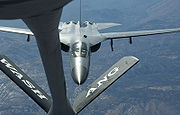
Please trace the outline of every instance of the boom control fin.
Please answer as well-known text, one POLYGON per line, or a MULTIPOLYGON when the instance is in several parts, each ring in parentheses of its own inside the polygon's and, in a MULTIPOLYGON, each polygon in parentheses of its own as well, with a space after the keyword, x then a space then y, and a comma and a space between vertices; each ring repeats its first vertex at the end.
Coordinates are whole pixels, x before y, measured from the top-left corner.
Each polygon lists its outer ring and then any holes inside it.
POLYGON ((124 74, 131 68, 140 61, 138 60, 140 59, 136 59, 138 58, 132 56, 128 56, 121 59, 109 69, 96 80, 90 85, 88 86, 86 90, 82 91, 76 98, 74 103, 73 106, 75 112, 78 113, 82 110, 91 102, 99 95, 104 91, 111 85, 119 78, 124 74))
POLYGON ((42 89, 29 77, 17 66, 9 59, 5 56, 4 55, 0 55, 0 70, 6 74, 13 82, 17 85, 29 96, 44 110, 47 112, 48 112, 51 106, 52 102, 50 96, 47 95, 43 89, 42 89))

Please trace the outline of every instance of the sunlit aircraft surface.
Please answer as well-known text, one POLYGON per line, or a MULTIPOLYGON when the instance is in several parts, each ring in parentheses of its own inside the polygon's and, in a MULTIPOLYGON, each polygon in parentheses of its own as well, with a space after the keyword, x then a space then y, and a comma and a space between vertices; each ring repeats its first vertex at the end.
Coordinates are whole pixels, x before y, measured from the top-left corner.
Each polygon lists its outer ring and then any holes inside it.
MULTIPOLYGON (((115 26, 119 26, 121 24, 113 23, 92 23, 87 21, 83 23, 71 21, 67 23, 65 22, 61 22, 59 26, 59 33, 61 45, 61 49, 66 52, 69 52, 70 58, 71 74, 73 79, 76 83, 80 85, 80 84, 84 83, 87 78, 89 70, 90 60, 90 53, 95 52, 100 48, 102 42, 106 40, 111 40, 111 47, 113 51, 113 39, 129 38, 130 45, 132 42, 132 37, 143 36, 151 35, 168 33, 175 32, 180 32, 180 28, 169 29, 151 30, 138 31, 120 32, 100 33, 99 30, 100 30, 115 26)), ((15 28, 5 27, 0 26, 0 31, 10 32, 29 35, 27 40, 29 41, 30 37, 30 35, 34 35, 33 34, 30 30, 24 29, 15 28)))
POLYGON ((63 7, 72 0, 0 0, 0 19, 22 19, 30 30, 24 29, 5 27, 0 27, 0 31, 10 32, 28 35, 27 41, 29 41, 31 34, 35 36, 41 57, 46 75, 51 94, 51 97, 44 91, 14 63, 7 57, 3 55, 0 55, 0 70, 3 72, 14 82, 30 97, 45 111, 50 115, 55 115, 59 114, 68 115, 76 115, 81 111, 91 102, 131 68, 138 63, 139 59, 132 56, 124 57, 112 66, 98 78, 76 97, 73 104, 70 103, 66 93, 66 88, 62 62, 61 52, 58 51, 61 49, 70 53, 71 71, 73 78, 76 83, 81 84, 86 80, 88 74, 89 68, 90 53, 96 51, 100 48, 101 42, 107 40, 111 40, 111 46, 113 51, 113 39, 125 38, 129 38, 131 44, 132 42, 132 37, 142 36, 166 33, 175 32, 180 31, 180 28, 172 29, 153 30, 141 31, 124 32, 108 33, 100 33, 99 30, 119 25, 120 24, 108 23, 92 23, 88 22, 82 23, 78 23, 73 22, 67 23, 59 23, 63 7))

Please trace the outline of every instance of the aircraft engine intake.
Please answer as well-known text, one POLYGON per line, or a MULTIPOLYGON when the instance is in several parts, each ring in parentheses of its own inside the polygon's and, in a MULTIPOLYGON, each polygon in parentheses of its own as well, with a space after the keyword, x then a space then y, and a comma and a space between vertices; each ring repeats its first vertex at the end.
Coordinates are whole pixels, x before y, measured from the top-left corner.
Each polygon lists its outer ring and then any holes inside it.
POLYGON ((69 46, 65 45, 66 44, 61 43, 61 50, 63 50, 65 52, 69 52, 69 46))
POLYGON ((91 52, 95 52, 98 51, 101 45, 101 43, 99 43, 91 47, 90 48, 91 52))

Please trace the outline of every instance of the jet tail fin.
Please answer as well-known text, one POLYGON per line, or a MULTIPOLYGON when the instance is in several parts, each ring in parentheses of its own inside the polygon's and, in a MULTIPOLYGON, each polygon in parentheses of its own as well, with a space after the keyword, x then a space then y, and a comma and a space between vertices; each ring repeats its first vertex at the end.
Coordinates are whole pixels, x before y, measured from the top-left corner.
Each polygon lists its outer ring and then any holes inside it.
POLYGON ((43 89, 42 89, 34 82, 33 82, 31 78, 30 78, 17 66, 9 59, 5 56, 4 55, 0 55, 0 70, 3 72, 17 85, 29 96, 44 110, 47 112, 48 112, 50 108, 52 101, 51 103, 51 98, 47 95, 43 89))
POLYGON ((73 105, 74 110, 77 114, 78 113, 82 110, 91 102, 99 95, 104 91, 111 85, 119 78, 124 74, 131 68, 140 61, 138 60, 140 59, 136 59, 138 58, 132 56, 128 56, 121 59, 109 69, 96 80, 90 85, 89 85, 87 89, 83 91, 77 96, 73 105))
POLYGON ((122 24, 114 23, 96 23, 98 31, 99 30, 101 30, 105 29, 116 26, 120 26, 122 24))

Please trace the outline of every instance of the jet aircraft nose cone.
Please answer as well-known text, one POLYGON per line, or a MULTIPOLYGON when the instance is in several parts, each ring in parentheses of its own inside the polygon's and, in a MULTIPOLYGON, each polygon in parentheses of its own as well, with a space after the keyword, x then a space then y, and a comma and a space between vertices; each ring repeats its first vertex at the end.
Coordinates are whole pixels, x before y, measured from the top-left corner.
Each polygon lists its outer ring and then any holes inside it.
POLYGON ((82 66, 80 67, 74 67, 72 70, 72 74, 71 72, 72 76, 72 77, 76 84, 77 83, 79 85, 83 84, 85 81, 87 77, 87 73, 88 73, 86 68, 82 66))

